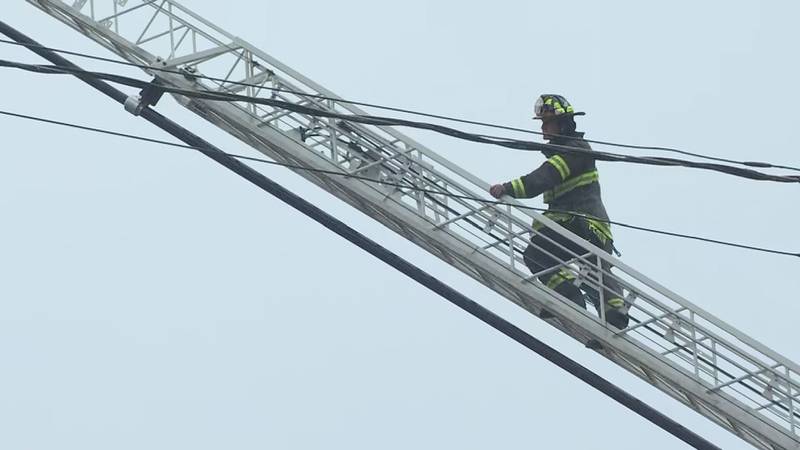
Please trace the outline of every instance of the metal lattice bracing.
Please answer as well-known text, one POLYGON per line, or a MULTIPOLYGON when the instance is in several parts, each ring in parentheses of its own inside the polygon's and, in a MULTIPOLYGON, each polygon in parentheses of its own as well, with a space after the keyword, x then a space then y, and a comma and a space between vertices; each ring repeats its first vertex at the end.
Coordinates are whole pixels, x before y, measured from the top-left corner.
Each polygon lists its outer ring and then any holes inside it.
MULTIPOLYGON (((222 102, 176 97, 184 106, 273 159, 304 167, 372 178, 377 182, 302 170, 296 172, 535 315, 549 311, 549 323, 581 342, 599 341, 604 356, 760 449, 800 449, 800 367, 656 282, 534 212, 512 206, 500 206, 454 196, 481 198, 489 184, 394 129, 308 115, 246 102, 222 102), (593 288, 600 296, 598 315, 580 309, 539 282, 526 270, 521 253, 530 242, 532 219, 586 249, 552 270, 570 270, 583 288, 593 288), (603 298, 609 278, 620 283, 633 320, 628 328, 620 331, 604 323, 603 298)), ((26 0, 129 61, 154 68, 171 69, 181 73, 146 70, 166 84, 183 89, 207 90, 276 99, 342 114, 367 114, 354 106, 337 101, 337 96, 246 42, 226 32, 177 3, 169 0, 26 0)))

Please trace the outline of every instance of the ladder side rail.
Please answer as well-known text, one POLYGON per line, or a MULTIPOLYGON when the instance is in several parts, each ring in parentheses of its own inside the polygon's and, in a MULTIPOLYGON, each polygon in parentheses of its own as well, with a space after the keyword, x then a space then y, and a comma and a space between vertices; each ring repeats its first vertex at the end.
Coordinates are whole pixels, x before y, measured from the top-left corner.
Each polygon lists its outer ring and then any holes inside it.
MULTIPOLYGON (((704 336, 700 339, 693 338, 689 332, 682 328, 676 328, 669 321, 670 312, 661 317, 655 316, 653 312, 641 308, 637 310, 652 316, 649 325, 657 325, 663 330, 673 332, 687 342, 683 343, 667 340, 665 341, 673 346, 668 356, 673 355, 681 358, 680 350, 687 351, 686 347, 689 343, 709 353, 711 361, 696 360, 693 366, 698 369, 704 370, 705 365, 709 365, 712 369, 719 368, 719 360, 726 362, 730 365, 725 372, 736 370, 746 374, 754 371, 769 372, 777 379, 783 382, 786 386, 779 385, 773 389, 777 390, 788 397, 793 390, 800 388, 800 383, 792 378, 792 371, 785 374, 777 371, 777 367, 781 367, 781 363, 773 364, 754 358, 752 354, 745 352, 733 345, 711 330, 699 324, 693 324, 691 329, 702 332, 704 336), (750 364, 756 367, 752 369, 744 365, 750 364), (727 350, 731 355, 723 353, 722 350, 727 350), (710 345, 703 341, 711 341, 710 345)), ((628 329, 619 331, 618 334, 626 334, 630 331, 635 331, 640 334, 645 335, 638 325, 633 325, 628 329)), ((752 381, 765 388, 763 380, 757 378, 752 381)), ((654 331, 650 331, 657 335, 654 331)))
MULTIPOLYGON (((750 354, 742 352, 737 348, 730 345, 717 335, 701 326, 692 327, 693 331, 698 331, 707 334, 699 338, 682 328, 675 328, 672 324, 660 322, 665 318, 676 314, 672 311, 664 307, 666 312, 657 317, 653 312, 643 309, 639 309, 650 316, 652 320, 645 321, 650 325, 656 325, 665 331, 672 331, 687 342, 677 342, 674 338, 665 342, 672 345, 671 349, 648 338, 667 351, 660 354, 679 359, 690 364, 695 371, 701 371, 708 375, 712 375, 715 385, 719 382, 718 377, 714 376, 719 367, 718 359, 728 362, 730 366, 726 372, 730 373, 731 367, 737 369, 744 374, 739 380, 750 378, 756 386, 764 389, 768 388, 767 381, 757 377, 752 376, 753 371, 759 374, 766 372, 772 373, 774 378, 784 380, 786 387, 779 384, 771 389, 778 390, 785 398, 791 398, 792 388, 797 389, 797 385, 788 376, 776 371, 781 365, 763 366, 762 361, 754 360, 750 354), (718 352, 717 346, 729 351, 740 359, 734 359, 730 356, 718 352), (747 363, 754 365, 757 369, 751 369, 743 366, 747 363), (693 354, 694 358, 684 355, 680 350, 693 354), (706 350, 708 355, 700 357, 701 350, 706 350), (687 348, 693 344, 694 349, 687 348)), ((637 324, 628 329, 619 331, 618 334, 626 333, 631 329, 647 337, 637 324)), ((733 379, 736 375, 725 375, 733 379)), ((652 333, 659 335, 653 329, 652 333)), ((725 383, 726 387, 732 383, 725 383)), ((740 391, 733 394, 741 394, 740 391)), ((751 398, 750 401, 757 402, 751 398)), ((716 387, 711 390, 719 389, 716 387)))
MULTIPOLYGON (((752 354, 742 350, 709 328, 692 320, 691 316, 687 316, 680 314, 691 312, 682 306, 675 311, 665 304, 645 293, 639 292, 639 298, 644 299, 649 306, 654 306, 664 313, 657 317, 654 312, 642 308, 635 303, 631 306, 654 319, 651 323, 660 325, 664 329, 673 331, 690 341, 695 341, 683 328, 677 328, 670 322, 677 318, 681 321, 691 324, 692 328, 703 333, 707 337, 713 339, 715 344, 735 354, 747 362, 760 367, 766 372, 770 372, 781 379, 786 380, 796 389, 800 389, 800 383, 783 374, 776 371, 773 363, 754 358, 752 354)), ((637 288, 624 280, 618 278, 618 282, 630 291, 637 288)), ((618 334, 625 334, 632 330, 638 329, 639 325, 635 324, 623 330, 618 331, 618 334)), ((720 354, 717 350, 706 344, 698 344, 710 352, 720 354)), ((718 355, 729 362, 738 364, 727 356, 718 355)), ((738 367, 743 370, 748 370, 742 366, 738 367)), ((779 367, 783 364, 778 361, 779 367)))

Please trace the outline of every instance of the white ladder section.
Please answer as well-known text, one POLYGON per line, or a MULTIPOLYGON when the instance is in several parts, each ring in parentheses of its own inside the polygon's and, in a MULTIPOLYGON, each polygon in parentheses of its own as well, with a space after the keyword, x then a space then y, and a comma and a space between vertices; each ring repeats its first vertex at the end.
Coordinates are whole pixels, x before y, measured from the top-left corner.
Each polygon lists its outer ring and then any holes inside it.
MULTIPOLYGON (((298 170, 299 174, 535 315, 546 309, 553 316, 548 322, 584 344, 591 340, 601 343, 600 354, 760 449, 800 449, 800 367, 630 267, 531 210, 454 197, 485 198, 489 184, 392 128, 371 126, 295 113, 258 104, 208 101, 177 96, 183 105, 276 161, 406 185, 407 189, 350 177, 298 170), (523 263, 522 252, 530 242, 533 218, 586 249, 552 269, 572 271, 584 286, 603 287, 603 280, 613 276, 621 285, 633 319, 628 329, 618 330, 604 323, 603 315, 580 309, 533 278, 523 263), (613 271, 603 270, 597 258, 615 267, 613 271), (420 188, 438 193, 419 192, 420 188)), ((279 100, 344 114, 367 114, 354 106, 337 101, 335 95, 241 39, 231 35, 173 0, 26 0, 131 62, 183 72, 178 74, 146 70, 174 88, 218 91, 279 100), (200 75, 224 79, 224 83, 191 76, 200 75), (296 93, 274 92, 272 87, 296 93), (258 87, 229 83, 244 82, 258 87)))

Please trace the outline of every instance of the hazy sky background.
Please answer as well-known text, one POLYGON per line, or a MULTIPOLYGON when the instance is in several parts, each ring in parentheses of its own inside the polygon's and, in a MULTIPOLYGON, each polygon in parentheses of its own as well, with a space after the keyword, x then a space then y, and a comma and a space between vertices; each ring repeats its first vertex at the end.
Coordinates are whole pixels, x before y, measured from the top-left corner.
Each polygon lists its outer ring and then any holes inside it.
MULTIPOLYGON (((679 449, 686 445, 201 155, 181 150, 0 117, 5 145, 0 184, 0 449, 264 449, 550 448, 679 449)), ((534 98, 542 92, 561 93, 587 115, 578 122, 589 138, 675 147, 725 157, 799 165, 796 130, 800 72, 796 56, 798 3, 790 1, 558 2, 523 1, 287 2, 233 0, 187 1, 183 4, 346 98, 522 127, 537 126, 529 119, 534 98)), ((754 181, 699 170, 599 163, 605 200, 613 220, 800 252, 798 186, 754 181)), ((624 261, 794 361, 800 360, 797 330, 800 261, 772 256, 615 228, 624 261)), ((751 448, 725 431, 285 169, 262 166, 263 172, 726 449, 751 448)), ((78 80, 2 70, 2 109, 161 138, 165 135, 78 80)), ((541 155, 471 144, 426 132, 406 132, 489 182, 506 181, 541 164, 541 155)), ((105 50, 22 0, 4 2, 1 19, 47 45, 109 57, 105 50)), ((229 152, 255 154, 244 145, 166 99, 156 108, 229 152)), ((42 62, 29 52, 0 43, 0 58, 42 62)), ((72 59, 86 67, 144 77, 137 70, 72 59)))

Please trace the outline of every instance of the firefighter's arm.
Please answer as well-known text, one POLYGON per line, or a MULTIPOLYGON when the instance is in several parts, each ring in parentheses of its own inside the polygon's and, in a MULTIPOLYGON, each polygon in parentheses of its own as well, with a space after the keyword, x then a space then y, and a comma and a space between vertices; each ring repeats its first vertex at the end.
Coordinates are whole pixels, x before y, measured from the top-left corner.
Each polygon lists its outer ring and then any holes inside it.
POLYGON ((503 184, 503 193, 511 196, 515 198, 533 198, 556 186, 568 178, 572 172, 572 166, 575 165, 571 158, 560 155, 556 155, 550 158, 534 171, 526 175, 503 184))

